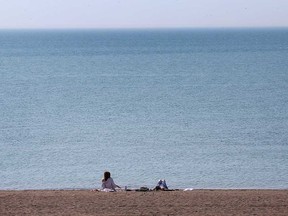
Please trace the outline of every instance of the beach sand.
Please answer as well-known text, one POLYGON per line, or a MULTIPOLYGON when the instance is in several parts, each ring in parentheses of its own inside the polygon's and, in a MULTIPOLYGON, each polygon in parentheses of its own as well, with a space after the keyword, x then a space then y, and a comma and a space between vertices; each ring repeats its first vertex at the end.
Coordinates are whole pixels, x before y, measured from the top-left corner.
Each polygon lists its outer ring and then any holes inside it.
POLYGON ((288 190, 203 190, 181 191, 161 191, 137 192, 133 191, 129 192, 124 191, 111 193, 83 190, 29 190, 25 191, 0 191, 0 215, 80 215, 176 215, 265 215, 283 215, 288 216, 288 190))

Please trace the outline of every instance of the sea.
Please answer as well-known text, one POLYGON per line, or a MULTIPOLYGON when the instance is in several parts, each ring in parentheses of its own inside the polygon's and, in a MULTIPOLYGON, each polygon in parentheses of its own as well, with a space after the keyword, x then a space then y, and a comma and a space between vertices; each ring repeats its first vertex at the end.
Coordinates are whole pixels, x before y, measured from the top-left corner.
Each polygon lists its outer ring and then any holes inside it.
POLYGON ((214 29, 116 29, 0 30, 0 190, 53 189, 89 189, 100 188, 104 171, 109 171, 116 184, 130 188, 154 187, 159 179, 165 179, 169 188, 180 189, 188 188, 199 189, 288 189, 288 28, 218 28, 214 29))

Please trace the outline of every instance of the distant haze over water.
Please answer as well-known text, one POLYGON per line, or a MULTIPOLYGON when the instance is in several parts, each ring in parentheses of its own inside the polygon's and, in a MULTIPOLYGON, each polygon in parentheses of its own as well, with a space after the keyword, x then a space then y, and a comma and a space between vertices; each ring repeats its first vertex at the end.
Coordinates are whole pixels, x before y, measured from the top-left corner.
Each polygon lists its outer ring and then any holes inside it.
POLYGON ((209 29, 113 30, 0 30, 0 189, 26 189, 99 188, 103 172, 108 169, 117 184, 134 188, 143 186, 154 187, 160 178, 165 178, 169 188, 288 188, 288 29, 209 29))

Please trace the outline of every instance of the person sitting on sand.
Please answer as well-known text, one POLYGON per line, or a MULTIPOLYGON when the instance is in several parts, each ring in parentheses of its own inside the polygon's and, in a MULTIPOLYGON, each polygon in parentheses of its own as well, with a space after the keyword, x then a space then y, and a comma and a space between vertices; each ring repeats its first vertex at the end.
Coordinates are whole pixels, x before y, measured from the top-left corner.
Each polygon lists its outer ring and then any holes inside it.
POLYGON ((155 188, 153 189, 156 190, 168 190, 168 189, 165 179, 160 179, 157 184, 155 188))
POLYGON ((110 172, 106 171, 105 173, 104 171, 104 178, 102 180, 102 188, 103 190, 107 190, 116 191, 116 186, 117 188, 121 188, 121 187, 115 184, 113 178, 112 180, 110 172))

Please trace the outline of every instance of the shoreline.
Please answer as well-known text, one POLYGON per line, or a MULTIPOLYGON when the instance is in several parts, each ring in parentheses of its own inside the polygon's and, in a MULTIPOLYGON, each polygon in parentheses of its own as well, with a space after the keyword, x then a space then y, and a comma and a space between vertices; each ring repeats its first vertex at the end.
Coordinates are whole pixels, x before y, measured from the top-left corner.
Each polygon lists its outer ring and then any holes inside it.
MULTIPOLYGON (((170 188, 166 191, 181 191, 185 192, 190 191, 288 191, 288 188, 176 188, 170 189, 170 188)), ((101 188, 55 188, 41 189, 37 189, 30 188, 26 189, 0 189, 0 193, 4 192, 8 192, 35 191, 41 192, 42 190, 43 192, 50 191, 96 191, 101 192, 101 188)), ((116 192, 132 192, 139 191, 139 188, 129 188, 125 191, 124 187, 121 187, 121 189, 116 188, 116 192)), ((153 192, 153 188, 149 188, 149 191, 141 191, 144 192, 153 192)))
MULTIPOLYGON (((196 188, 190 187, 184 187, 186 188, 180 187, 178 188, 169 186, 168 184, 169 188, 170 189, 178 191, 184 191, 185 189, 202 190, 220 190, 218 191, 226 190, 231 191, 231 190, 235 191, 242 190, 273 190, 277 191, 281 190, 285 191, 286 189, 288 192, 288 187, 262 187, 242 187, 244 188, 239 187, 231 188, 226 187, 222 188, 218 187, 212 188, 214 187, 208 188, 202 188, 194 187, 196 188)), ((101 188, 99 187, 82 187, 84 188, 70 187, 72 188, 66 187, 68 188, 62 187, 64 188, 4 188, 0 188, 0 192, 7 191, 86 191, 97 190, 101 190, 101 188)), ((134 191, 142 187, 138 186, 140 187, 130 187, 128 186, 127 188, 134 191)), ((125 186, 121 186, 121 189, 116 188, 117 191, 124 191, 125 186)), ((151 187, 147 186, 142 186, 148 188, 151 190, 156 186, 151 187)))
POLYGON ((0 215, 97 215, 194 215, 288 215, 288 189, 196 189, 189 191, 149 191, 145 192, 131 191, 122 191, 111 193, 81 189, 75 190, 60 189, 58 190, 0 190, 0 215))

